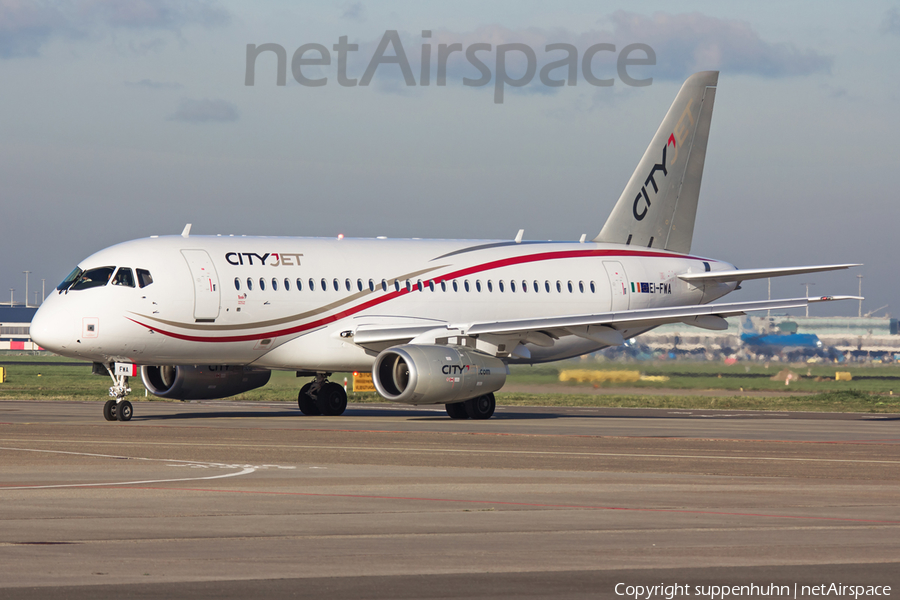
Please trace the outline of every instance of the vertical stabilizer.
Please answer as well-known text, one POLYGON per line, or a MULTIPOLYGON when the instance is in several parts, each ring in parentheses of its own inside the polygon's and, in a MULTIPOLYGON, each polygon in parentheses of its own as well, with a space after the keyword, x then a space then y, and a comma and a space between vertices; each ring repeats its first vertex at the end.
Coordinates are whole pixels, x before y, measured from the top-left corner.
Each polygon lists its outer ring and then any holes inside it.
POLYGON ((642 247, 661 248, 687 254, 690 250, 718 76, 717 70, 693 74, 684 83, 603 228, 593 241, 626 244, 642 247))

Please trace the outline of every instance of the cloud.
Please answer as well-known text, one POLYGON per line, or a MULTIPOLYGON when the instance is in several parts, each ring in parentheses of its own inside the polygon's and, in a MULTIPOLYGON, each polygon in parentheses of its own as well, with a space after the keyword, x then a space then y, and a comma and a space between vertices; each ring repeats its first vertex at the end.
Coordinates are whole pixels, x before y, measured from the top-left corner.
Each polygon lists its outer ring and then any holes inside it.
POLYGON ((56 33, 74 34, 61 11, 45 3, 22 0, 0 0, 0 58, 11 58, 35 56, 50 37, 56 33))
POLYGON ((361 2, 355 2, 344 6, 344 11, 341 17, 343 19, 356 22, 361 22, 365 21, 365 9, 361 2))
POLYGON ((829 72, 833 63, 832 57, 822 55, 813 50, 801 50, 791 43, 782 42, 776 43, 764 41, 746 21, 710 17, 700 13, 670 14, 659 12, 649 17, 617 10, 610 19, 613 24, 613 34, 616 39, 638 41, 650 44, 657 53, 657 69, 653 76, 665 79, 681 80, 691 73, 701 70, 720 70, 729 74, 748 74, 771 78, 801 76, 819 72, 829 72))
POLYGON ((46 0, 0 0, 0 58, 15 58, 39 55, 42 48, 53 38, 79 39, 97 35, 109 30, 155 31, 178 32, 185 26, 215 27, 227 24, 231 16, 209 0, 61 0, 54 2, 46 0))
POLYGON ((188 25, 197 25, 205 27, 213 27, 229 23, 229 13, 205 0, 95 0, 91 2, 83 1, 82 4, 87 4, 96 17, 110 26, 143 29, 152 29, 175 30, 188 25))
MULTIPOLYGON (((745 74, 768 78, 795 77, 830 71, 834 59, 811 49, 798 48, 794 43, 766 41, 745 21, 712 17, 697 13, 670 14, 659 12, 649 16, 617 10, 606 19, 607 27, 578 33, 563 29, 550 30, 538 28, 510 29, 497 25, 484 26, 469 32, 434 30, 431 37, 423 39, 420 34, 399 33, 399 37, 415 78, 419 79, 423 42, 431 45, 431 85, 436 85, 438 45, 461 44, 463 51, 452 52, 446 60, 447 84, 460 84, 464 77, 478 79, 481 73, 466 59, 465 50, 475 43, 491 44, 491 51, 479 51, 477 55, 495 76, 496 46, 503 44, 519 43, 529 46, 536 54, 538 74, 542 66, 565 57, 564 50, 545 51, 548 44, 570 44, 578 49, 578 85, 586 85, 581 68, 581 58, 587 49, 598 43, 614 44, 617 53, 630 44, 646 44, 652 48, 657 59, 654 66, 629 66, 629 74, 638 79, 651 77, 655 80, 681 81, 694 72, 705 70, 719 70, 730 75, 745 74)), ((361 77, 382 39, 358 40, 359 50, 348 55, 348 77, 361 77)), ((617 54, 613 52, 598 52, 592 62, 598 78, 618 78, 616 67, 617 54)), ((527 60, 522 52, 512 51, 506 54, 507 74, 515 78, 525 72, 527 60)), ((394 63, 379 66, 374 79, 403 79, 401 69, 394 63)), ((537 74, 531 84, 518 90, 522 92, 545 92, 537 74)), ((552 79, 565 78, 565 68, 561 67, 552 71, 552 79)), ((389 44, 385 56, 394 56, 394 48, 389 44)), ((645 55, 636 51, 631 57, 639 58, 645 55)))
POLYGON ((239 112, 234 105, 226 101, 218 99, 207 99, 195 100, 183 98, 175 112, 169 116, 168 120, 197 123, 210 122, 232 122, 239 119, 239 112))
POLYGON ((144 78, 144 79, 134 82, 126 81, 124 85, 132 87, 142 87, 155 90, 175 90, 182 89, 184 85, 174 82, 160 82, 144 78))
POLYGON ((883 17, 880 29, 882 33, 896 35, 900 36, 900 10, 896 7, 892 7, 886 11, 883 17))

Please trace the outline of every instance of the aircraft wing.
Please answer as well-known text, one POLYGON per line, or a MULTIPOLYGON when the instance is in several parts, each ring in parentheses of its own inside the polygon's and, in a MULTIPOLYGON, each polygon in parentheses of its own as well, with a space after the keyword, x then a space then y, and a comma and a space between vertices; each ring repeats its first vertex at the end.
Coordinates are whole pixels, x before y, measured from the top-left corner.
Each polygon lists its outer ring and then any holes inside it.
POLYGON ((653 326, 684 321, 690 322, 693 318, 707 316, 725 317, 742 315, 750 311, 775 310, 806 307, 809 303, 860 298, 851 296, 823 296, 814 298, 803 298, 700 305, 630 310, 589 315, 476 323, 467 327, 459 326, 467 335, 523 332, 596 325, 638 327, 653 326))
POLYGON ((401 343, 434 343, 439 338, 457 335, 483 335, 490 334, 512 337, 542 345, 542 341, 552 345, 552 338, 564 335, 579 335, 609 345, 621 344, 621 334, 616 341, 615 328, 644 329, 668 323, 682 322, 704 328, 722 330, 725 326, 724 317, 743 315, 747 312, 805 307, 810 303, 860 298, 855 296, 824 296, 812 298, 802 298, 641 309, 582 315, 457 324, 425 324, 406 327, 385 327, 361 325, 351 334, 355 344, 377 350, 401 343), (591 326, 603 327, 602 331, 590 330, 591 326))
POLYGON ((689 273, 678 275, 678 278, 691 283, 721 283, 737 281, 737 282, 758 279, 802 274, 845 269, 862 265, 858 264, 837 264, 835 265, 803 266, 799 267, 760 269, 740 269, 728 271, 689 273))

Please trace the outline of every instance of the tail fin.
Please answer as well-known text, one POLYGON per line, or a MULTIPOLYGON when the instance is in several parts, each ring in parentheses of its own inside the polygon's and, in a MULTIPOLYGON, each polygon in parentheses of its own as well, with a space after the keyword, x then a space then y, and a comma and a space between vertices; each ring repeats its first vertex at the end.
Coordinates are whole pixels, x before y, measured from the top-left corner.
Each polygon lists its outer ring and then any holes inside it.
POLYGON ((717 70, 692 74, 684 83, 607 221, 594 242, 620 243, 646 247, 661 248, 687 254, 690 250, 718 76, 717 70))

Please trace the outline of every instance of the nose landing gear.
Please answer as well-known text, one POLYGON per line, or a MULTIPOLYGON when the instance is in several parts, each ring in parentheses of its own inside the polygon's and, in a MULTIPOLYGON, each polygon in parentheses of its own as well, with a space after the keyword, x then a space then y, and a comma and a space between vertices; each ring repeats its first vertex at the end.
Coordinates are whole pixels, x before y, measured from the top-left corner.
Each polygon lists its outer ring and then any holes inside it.
POLYGON ((113 381, 113 385, 109 389, 109 396, 115 399, 106 401, 103 410, 103 415, 106 421, 130 421, 133 415, 133 407, 130 401, 125 400, 127 394, 132 391, 128 384, 128 376, 123 374, 115 374, 107 365, 106 369, 109 373, 113 381))
POLYGON ((343 414, 347 405, 347 394, 343 387, 339 384, 327 381, 328 373, 317 373, 315 380, 304 385, 301 389, 298 396, 298 405, 301 412, 306 415, 312 416, 316 415, 337 416, 343 414))

